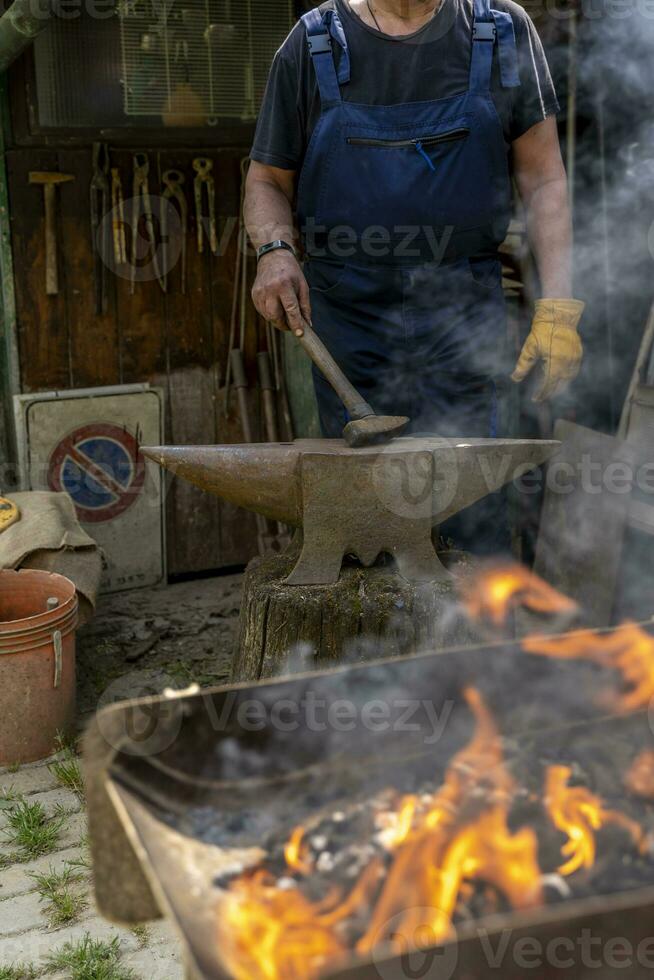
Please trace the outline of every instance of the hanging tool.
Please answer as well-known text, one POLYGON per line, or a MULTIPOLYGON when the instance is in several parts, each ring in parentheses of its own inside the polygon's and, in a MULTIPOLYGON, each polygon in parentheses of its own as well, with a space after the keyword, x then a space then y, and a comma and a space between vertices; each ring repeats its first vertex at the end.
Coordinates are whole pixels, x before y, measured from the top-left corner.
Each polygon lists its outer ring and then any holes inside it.
POLYGON ((120 172, 118 168, 111 168, 112 225, 114 257, 116 265, 126 264, 127 260, 127 255, 125 227, 124 199, 120 172))
POLYGON ((46 267, 46 295, 58 295, 58 270, 56 220, 56 189, 57 185, 74 180, 74 175, 55 172, 36 171, 29 173, 29 183, 43 187, 45 215, 45 245, 46 267))
MULTIPOLYGON (((237 393, 239 412, 244 441, 250 443, 254 442, 249 408, 248 385, 242 350, 236 349, 231 352, 231 367, 233 378, 233 386, 237 393)), ((274 552, 278 552, 289 542, 290 538, 285 529, 282 528, 283 539, 278 535, 271 535, 266 517, 260 514, 255 514, 257 533, 258 551, 261 556, 274 552)))
POLYGON ((233 283, 232 306, 231 310, 225 385, 224 394, 224 412, 226 416, 229 408, 229 399, 232 365, 232 353, 235 347, 236 333, 236 325, 240 309, 241 323, 240 349, 243 350, 244 319, 243 306, 245 291, 241 284, 246 258, 247 241, 244 223, 244 210, 245 180, 250 159, 246 157, 241 159, 240 164, 241 181, 239 215, 236 249, 236 259, 233 283))
POLYGON ((260 351, 257 355, 257 363, 259 380, 262 396, 266 437, 268 442, 275 443, 279 441, 276 413, 275 398, 275 389, 270 356, 268 351, 260 351))
POLYGON ((104 220, 108 210, 110 189, 109 184, 109 155, 107 145, 96 141, 93 145, 93 170, 90 188, 90 205, 92 240, 92 249, 94 256, 95 313, 102 316, 107 310, 107 267, 105 259, 106 255, 106 227, 104 220))
POLYGON ((142 212, 144 218, 147 237, 152 254, 152 263, 156 279, 165 293, 166 283, 162 277, 158 259, 157 246, 148 180, 149 176, 149 160, 147 154, 143 152, 135 153, 133 158, 134 174, 132 209, 131 294, 135 292, 136 272, 136 262, 138 254, 139 228, 139 220, 142 212))
MULTIPOLYGON (((276 414, 275 394, 276 392, 270 356, 268 351, 260 351, 257 355, 257 363, 260 387, 262 394, 264 422, 267 443, 278 443, 279 438, 276 414)), ((275 523, 277 528, 276 539, 277 547, 282 548, 290 543, 291 535, 286 525, 279 521, 275 523)))
POLYGON ((168 205, 172 206, 172 199, 177 203, 181 227, 181 285, 182 293, 186 295, 187 261, 187 241, 188 207, 185 195, 182 186, 185 180, 184 174, 175 169, 169 169, 163 173, 163 180, 165 187, 163 194, 164 202, 161 222, 164 253, 164 276, 167 286, 167 278, 169 269, 168 246, 168 205))
POLYGON ((209 232, 208 236, 211 251, 214 255, 218 255, 218 245, 216 225, 215 200, 215 190, 214 179, 212 175, 213 162, 206 157, 200 157, 193 160, 193 167, 196 173, 194 181, 194 188, 197 230, 198 251, 202 253, 204 248, 205 226, 204 228, 205 217, 203 213, 203 187, 206 187, 207 204, 208 212, 206 219, 209 232))
POLYGON ((12 501, 7 498, 0 497, 0 533, 20 519, 20 511, 17 505, 12 501))

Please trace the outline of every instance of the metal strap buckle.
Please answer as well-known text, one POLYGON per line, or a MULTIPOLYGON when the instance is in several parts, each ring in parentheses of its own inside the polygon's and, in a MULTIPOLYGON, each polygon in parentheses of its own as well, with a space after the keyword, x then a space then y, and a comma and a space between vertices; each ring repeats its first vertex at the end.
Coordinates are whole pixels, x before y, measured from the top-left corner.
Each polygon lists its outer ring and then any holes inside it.
POLYGON ((332 46, 331 36, 327 33, 308 36, 308 41, 310 52, 312 56, 322 53, 327 53, 331 52, 332 46))
POLYGON ((475 21, 473 27, 473 41, 490 41, 495 42, 497 34, 496 27, 494 22, 485 22, 475 21))

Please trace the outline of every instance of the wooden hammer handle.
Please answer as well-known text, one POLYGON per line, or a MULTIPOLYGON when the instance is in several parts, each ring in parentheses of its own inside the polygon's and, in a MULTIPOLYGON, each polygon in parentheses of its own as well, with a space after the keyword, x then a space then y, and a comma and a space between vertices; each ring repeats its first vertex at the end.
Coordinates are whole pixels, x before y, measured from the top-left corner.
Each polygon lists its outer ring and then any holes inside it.
POLYGON ((56 192, 55 185, 48 183, 43 186, 45 214, 45 250, 46 272, 46 294, 50 296, 58 294, 58 265, 56 231, 56 192))
POLYGON ((351 419, 359 419, 368 417, 375 414, 373 409, 363 398, 346 377, 314 330, 304 322, 304 333, 298 339, 303 348, 335 391, 345 406, 351 419))

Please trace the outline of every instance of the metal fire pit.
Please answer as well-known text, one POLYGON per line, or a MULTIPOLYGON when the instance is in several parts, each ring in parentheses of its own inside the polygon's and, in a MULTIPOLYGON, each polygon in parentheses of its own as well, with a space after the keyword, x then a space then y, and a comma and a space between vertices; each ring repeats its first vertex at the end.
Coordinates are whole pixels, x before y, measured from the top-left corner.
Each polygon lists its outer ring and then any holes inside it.
MULTIPOLYGON (((89 820, 97 901, 104 916, 131 925, 164 915, 175 924, 186 950, 189 979, 229 980, 215 933, 220 910, 214 880, 226 867, 226 849, 241 848, 245 856, 274 830, 284 840, 291 828, 322 807, 369 796, 385 785, 401 785, 408 772, 440 778, 453 754, 469 740, 474 724, 461 692, 474 682, 495 716, 505 739, 531 758, 556 758, 574 746, 589 757, 600 793, 615 793, 615 755, 624 744, 637 751, 654 746, 647 712, 611 718, 595 707, 613 675, 597 665, 529 656, 516 646, 494 645, 304 675, 253 686, 245 685, 117 704, 100 712, 87 734, 85 749, 89 820), (317 711, 340 701, 353 705, 353 728, 322 727, 317 711), (389 706, 385 725, 371 724, 366 707, 381 702, 389 706)), ((597 944, 620 937, 635 947, 650 934, 654 895, 654 865, 651 886, 623 888, 612 876, 603 894, 561 901, 527 913, 495 915, 457 928, 457 941, 426 951, 422 971, 383 949, 371 960, 356 960, 328 975, 334 980, 403 980, 410 976, 465 980, 485 977, 524 978, 530 954, 533 975, 542 978, 614 977, 610 957, 597 967, 597 944), (552 951, 534 971, 534 943, 552 951), (595 945, 583 952, 588 929, 595 945)), ((633 955, 631 966, 622 964, 619 975, 638 979, 647 973, 633 955)))

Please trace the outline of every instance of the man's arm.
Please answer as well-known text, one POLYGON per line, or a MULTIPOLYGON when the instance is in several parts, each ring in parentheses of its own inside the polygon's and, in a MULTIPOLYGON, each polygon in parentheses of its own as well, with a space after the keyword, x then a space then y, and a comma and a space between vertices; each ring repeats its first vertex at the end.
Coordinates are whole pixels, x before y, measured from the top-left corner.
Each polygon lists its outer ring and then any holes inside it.
MULTIPOLYGON (((279 239, 294 245, 298 237, 292 219, 296 172, 265 165, 252 160, 248 172, 244 208, 246 228, 255 248, 279 239)), ((301 335, 304 320, 311 322, 309 288, 298 260, 288 250, 275 250, 261 258, 252 292, 253 304, 261 315, 281 329, 290 329, 301 335)))
POLYGON ((561 155, 556 119, 552 116, 532 127, 512 144, 514 169, 517 186, 526 211, 528 237, 538 265, 543 297, 570 298, 572 294, 571 255, 571 218, 568 197, 567 179, 561 155))
POLYGON ((566 174, 562 162, 555 117, 551 116, 530 128, 513 143, 514 171, 519 191, 526 209, 528 237, 538 265, 543 298, 537 301, 531 331, 526 340, 512 376, 514 382, 521 382, 538 363, 541 367, 540 380, 533 401, 544 401, 560 393, 579 372, 583 351, 577 329, 585 304, 572 299, 572 238, 566 174))

